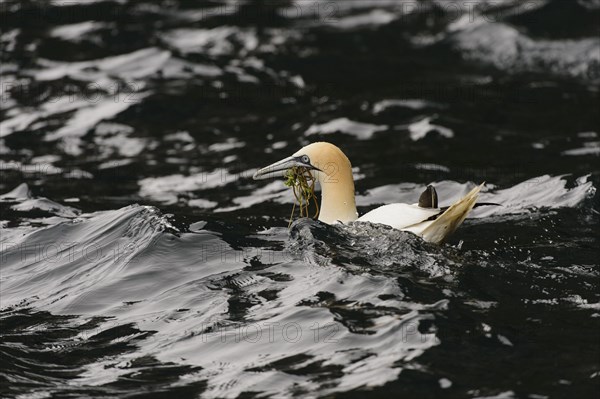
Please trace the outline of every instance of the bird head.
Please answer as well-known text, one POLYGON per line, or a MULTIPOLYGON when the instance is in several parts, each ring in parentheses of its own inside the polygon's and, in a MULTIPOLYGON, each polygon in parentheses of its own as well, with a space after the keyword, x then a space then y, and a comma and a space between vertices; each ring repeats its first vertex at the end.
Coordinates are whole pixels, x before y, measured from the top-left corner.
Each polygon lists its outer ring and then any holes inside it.
POLYGON ((310 170, 321 184, 329 182, 336 182, 338 176, 341 171, 351 170, 351 166, 350 162, 343 152, 336 146, 330 143, 324 142, 315 142, 304 147, 292 155, 259 170, 254 174, 253 179, 258 180, 280 177, 284 177, 287 171, 294 167, 302 167, 310 170))

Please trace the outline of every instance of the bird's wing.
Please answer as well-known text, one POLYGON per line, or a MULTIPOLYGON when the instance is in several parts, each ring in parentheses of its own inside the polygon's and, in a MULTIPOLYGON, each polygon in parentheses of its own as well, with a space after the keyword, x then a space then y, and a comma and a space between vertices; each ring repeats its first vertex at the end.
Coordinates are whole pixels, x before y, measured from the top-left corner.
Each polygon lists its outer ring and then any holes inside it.
POLYGON ((397 229, 403 229, 425 221, 440 214, 441 210, 437 208, 425 208, 414 205, 399 203, 393 204, 385 205, 375 209, 358 218, 358 221, 363 221, 388 225, 397 229))

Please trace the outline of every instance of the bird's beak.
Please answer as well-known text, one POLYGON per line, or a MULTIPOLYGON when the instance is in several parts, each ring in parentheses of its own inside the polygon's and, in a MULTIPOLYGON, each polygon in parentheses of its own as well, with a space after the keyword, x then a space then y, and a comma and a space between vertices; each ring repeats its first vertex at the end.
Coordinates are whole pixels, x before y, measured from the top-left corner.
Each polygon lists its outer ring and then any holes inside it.
POLYGON ((272 178, 284 177, 287 170, 291 169, 291 168, 296 166, 300 166, 307 167, 295 157, 291 156, 258 170, 253 176, 253 180, 260 180, 272 178))

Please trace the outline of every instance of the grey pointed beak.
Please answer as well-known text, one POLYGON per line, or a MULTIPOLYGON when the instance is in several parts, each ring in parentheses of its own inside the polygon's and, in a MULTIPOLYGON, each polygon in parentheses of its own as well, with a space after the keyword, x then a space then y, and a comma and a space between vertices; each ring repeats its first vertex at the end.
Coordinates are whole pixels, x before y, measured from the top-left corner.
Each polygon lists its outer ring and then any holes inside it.
POLYGON ((253 176, 253 180, 261 180, 265 179, 274 178, 284 177, 287 170, 288 170, 295 166, 307 166, 302 163, 295 157, 291 156, 258 170, 253 176))

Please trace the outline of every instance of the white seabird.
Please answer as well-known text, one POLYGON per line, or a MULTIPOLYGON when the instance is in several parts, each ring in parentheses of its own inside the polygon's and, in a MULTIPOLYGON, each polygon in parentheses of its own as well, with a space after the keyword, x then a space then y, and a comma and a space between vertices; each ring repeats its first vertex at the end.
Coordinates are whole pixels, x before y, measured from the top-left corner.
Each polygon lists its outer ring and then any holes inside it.
POLYGON ((474 188, 463 198, 447 208, 439 208, 435 189, 429 185, 417 204, 395 203, 381 206, 359 217, 355 201, 355 191, 351 163, 344 153, 335 145, 325 142, 317 142, 306 146, 291 156, 259 170, 252 176, 256 180, 285 176, 286 172, 293 167, 301 167, 309 169, 321 187, 321 200, 319 220, 328 224, 357 221, 384 224, 403 231, 409 231, 421 237, 427 242, 442 243, 463 222, 475 204, 483 184, 474 188))

